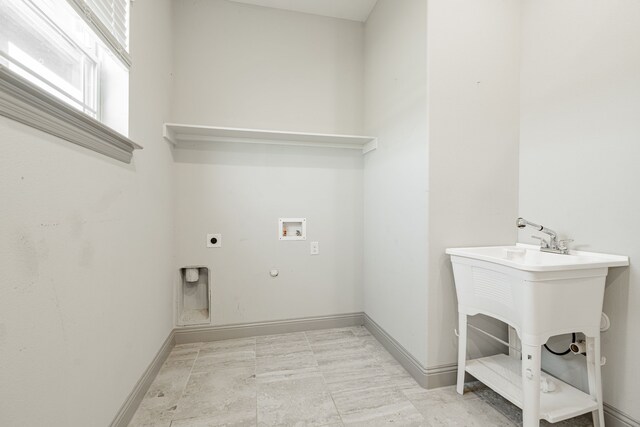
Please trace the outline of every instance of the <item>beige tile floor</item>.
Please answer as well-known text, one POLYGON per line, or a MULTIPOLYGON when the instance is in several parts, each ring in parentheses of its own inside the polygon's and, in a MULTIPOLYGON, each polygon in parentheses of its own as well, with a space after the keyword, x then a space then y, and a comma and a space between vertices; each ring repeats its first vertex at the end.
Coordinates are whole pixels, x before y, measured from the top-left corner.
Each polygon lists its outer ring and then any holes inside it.
MULTIPOLYGON (((430 390, 422 389, 364 327, 351 327, 203 343, 178 345, 173 350, 151 386, 129 426, 186 427, 240 426, 374 426, 392 424, 399 426, 521 426, 520 410, 480 383, 470 384, 464 396, 457 395, 453 387, 430 390)), ((590 417, 584 416, 554 426, 591 426, 590 417)))

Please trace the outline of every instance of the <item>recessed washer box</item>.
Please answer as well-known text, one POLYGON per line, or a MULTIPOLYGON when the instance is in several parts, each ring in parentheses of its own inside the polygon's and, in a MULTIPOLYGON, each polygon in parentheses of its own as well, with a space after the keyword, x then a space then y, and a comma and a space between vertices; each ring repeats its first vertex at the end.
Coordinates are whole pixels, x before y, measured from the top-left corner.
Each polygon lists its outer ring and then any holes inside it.
POLYGON ((278 232, 279 240, 306 240, 306 218, 280 218, 278 232))

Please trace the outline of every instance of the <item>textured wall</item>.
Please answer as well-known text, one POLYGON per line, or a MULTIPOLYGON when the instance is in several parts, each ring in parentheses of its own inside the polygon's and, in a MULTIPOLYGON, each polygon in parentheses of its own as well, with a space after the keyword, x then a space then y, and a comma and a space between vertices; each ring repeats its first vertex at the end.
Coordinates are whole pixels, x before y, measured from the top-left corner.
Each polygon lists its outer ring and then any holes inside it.
MULTIPOLYGON (((583 250, 628 255, 632 259, 630 268, 610 270, 603 308, 611 320, 611 330, 602 334, 603 350, 608 362, 603 368, 604 401, 640 421, 639 371, 634 368, 636 355, 640 348, 640 336, 636 328, 640 321, 640 273, 634 261, 640 254, 638 243, 640 198, 637 187, 640 177, 637 164, 640 157, 640 26, 640 3, 634 0, 596 1, 562 0, 527 1, 523 16, 521 129, 520 158, 520 213, 525 217, 554 229, 566 237, 575 239, 572 247, 583 250)), ((579 386, 587 385, 583 357, 566 356, 566 363, 551 355, 544 363, 546 368, 579 386)), ((570 337, 563 337, 556 346, 566 345, 570 337)), ((521 239, 529 241, 528 233, 522 232, 521 239)))
POLYGON ((174 2, 174 36, 175 80, 172 119, 178 122, 247 128, 285 130, 308 132, 358 134, 362 129, 362 85, 363 25, 359 22, 344 20, 220 0, 182 0, 174 2))
POLYGON ((366 313, 406 348, 421 364, 426 364, 427 229, 427 178, 426 44, 427 40, 426 2, 422 0, 379 0, 365 25, 365 131, 379 137, 378 149, 365 156, 364 187, 364 216, 365 220, 364 243, 364 292, 366 313))
POLYGON ((161 125, 168 114, 171 60, 170 1, 137 1, 132 6, 131 53, 135 63, 131 71, 130 137, 146 148, 134 154, 133 164, 126 165, 5 119, 0 120, 0 303, 0 424, 9 426, 104 426, 109 424, 172 328, 171 266, 173 262, 173 198, 172 161, 169 147, 161 138, 161 125))
MULTIPOLYGON (((447 247, 487 246, 514 243, 516 236, 515 221, 517 217, 518 171, 520 3, 510 0, 485 0, 470 2, 463 0, 429 0, 428 35, 429 187, 429 268, 428 349, 429 367, 449 364, 456 361, 457 340, 452 331, 457 327, 457 305, 450 259, 444 252, 447 247)), ((481 335, 470 331, 469 348, 472 356, 503 349, 481 335)), ((505 333, 498 325, 485 324, 495 333, 505 333)))
MULTIPOLYGON (((321 148, 199 143, 190 149, 176 150, 176 219, 178 267, 196 264, 209 266, 212 279, 212 324, 224 324, 327 315, 362 311, 362 180, 363 156, 359 151, 321 148), (307 241, 278 241, 277 229, 279 217, 307 217, 307 241), (223 247, 218 250, 205 248, 206 233, 223 233, 223 247), (320 242, 320 255, 310 256, 310 241, 320 242), (280 269, 280 275, 275 279, 268 276, 271 268, 280 269)), ((363 24, 356 22, 216 0, 206 2, 187 0, 174 3, 175 62, 176 66, 172 120, 185 123, 330 133, 361 133, 363 24)))

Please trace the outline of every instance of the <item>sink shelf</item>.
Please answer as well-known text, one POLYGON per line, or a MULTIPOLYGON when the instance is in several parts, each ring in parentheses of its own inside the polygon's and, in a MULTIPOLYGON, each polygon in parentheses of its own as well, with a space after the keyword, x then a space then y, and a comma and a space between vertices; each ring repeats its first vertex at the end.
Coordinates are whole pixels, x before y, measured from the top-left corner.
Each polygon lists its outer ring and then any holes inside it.
MULTIPOLYGON (((466 371, 480 381, 500 394, 519 408, 523 408, 523 397, 521 369, 521 361, 520 359, 503 354, 471 360, 466 361, 466 371)), ((591 396, 548 374, 542 373, 556 385, 556 390, 548 393, 540 393, 540 418, 554 423, 581 415, 598 409, 598 404, 591 396)))

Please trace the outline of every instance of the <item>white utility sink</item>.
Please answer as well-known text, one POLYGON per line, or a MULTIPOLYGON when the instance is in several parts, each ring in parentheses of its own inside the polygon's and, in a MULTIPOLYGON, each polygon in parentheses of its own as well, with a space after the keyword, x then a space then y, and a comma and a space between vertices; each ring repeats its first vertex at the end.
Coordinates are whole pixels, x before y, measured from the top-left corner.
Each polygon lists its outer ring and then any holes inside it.
POLYGON ((453 248, 445 250, 447 254, 456 256, 482 260, 525 271, 551 271, 585 269, 592 268, 627 266, 629 262, 628 257, 624 256, 577 251, 571 251, 569 255, 541 252, 537 246, 522 244, 517 244, 513 246, 499 246, 464 248, 453 248))
POLYGON ((523 427, 537 427, 541 418, 553 423, 593 411, 594 425, 600 427, 604 425, 600 365, 600 322, 605 285, 608 268, 629 265, 628 257, 576 251, 563 254, 544 252, 532 245, 517 244, 513 246, 505 246, 447 249, 446 253, 450 255, 454 273, 459 315, 458 392, 463 393, 465 371, 469 373, 523 409, 523 427), (540 393, 541 364, 541 347, 552 336, 574 332, 584 333, 587 343, 587 360, 590 394, 585 393, 547 374, 542 374, 556 385, 555 390, 547 393, 540 393), (509 356, 501 355, 466 361, 467 316, 484 314, 509 324, 516 332, 522 344, 521 351, 513 351, 514 342, 509 341, 509 356))

